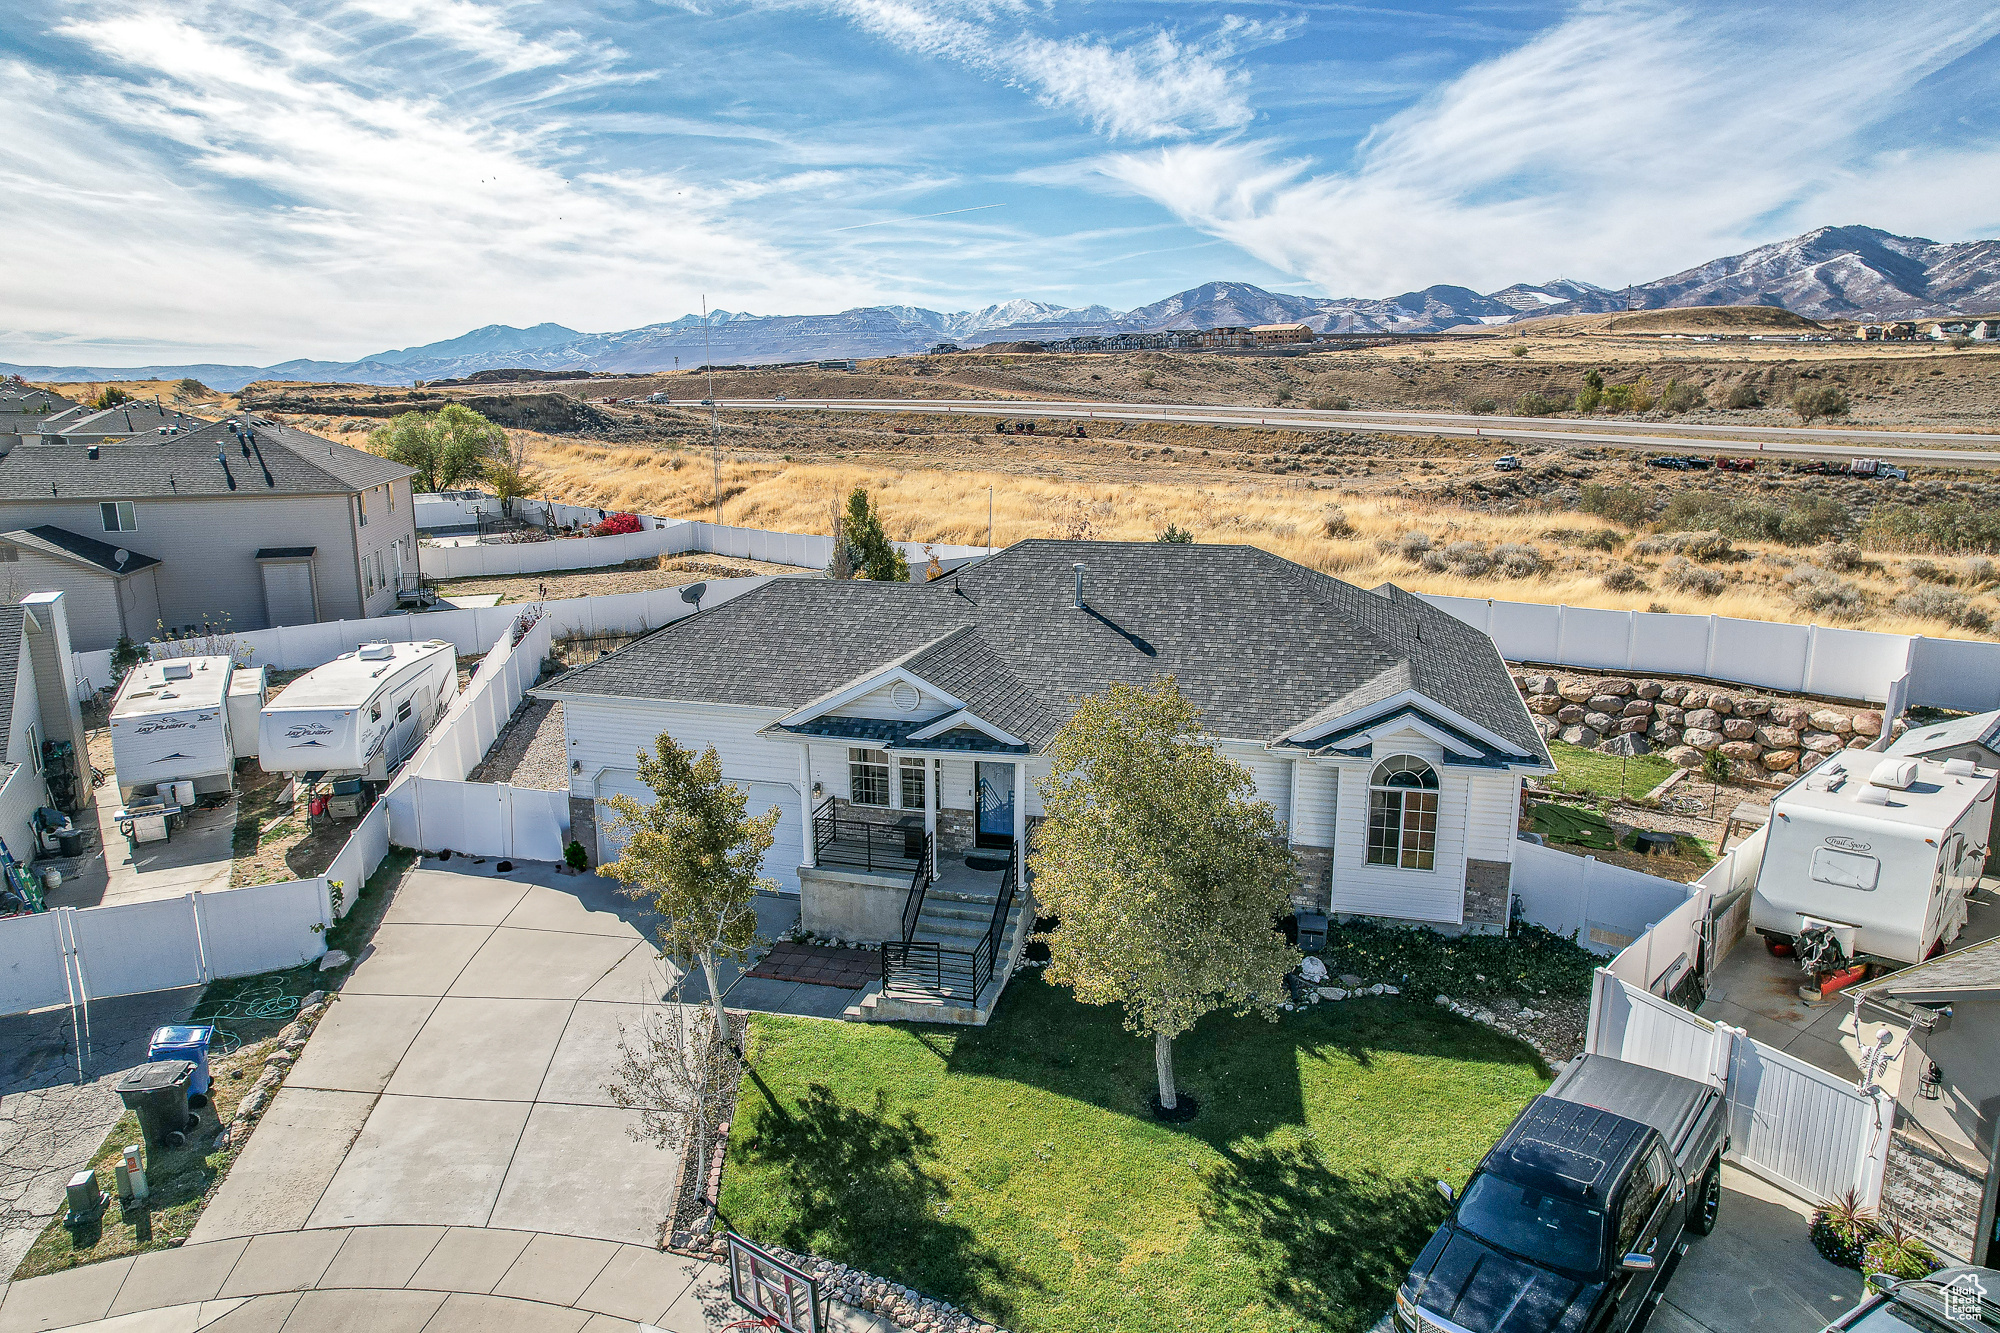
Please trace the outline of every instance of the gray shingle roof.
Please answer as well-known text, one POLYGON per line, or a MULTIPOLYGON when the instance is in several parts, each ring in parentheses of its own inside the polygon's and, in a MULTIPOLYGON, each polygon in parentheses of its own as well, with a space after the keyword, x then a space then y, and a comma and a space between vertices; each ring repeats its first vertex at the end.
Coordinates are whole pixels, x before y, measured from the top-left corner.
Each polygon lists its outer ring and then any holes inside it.
POLYGON ((161 563, 158 559, 52 525, 40 525, 33 528, 8 532, 0 535, 17 543, 81 561, 115 575, 125 575, 161 563), (122 564, 115 558, 120 549, 125 550, 127 558, 122 564))
POLYGON ((1248 546, 1026 541, 928 585, 783 578, 678 622, 546 685, 549 693, 691 701, 796 709, 903 658, 909 670, 970 703, 975 714, 1038 745, 1067 718, 1074 700, 1118 681, 1143 684, 1172 673, 1214 735, 1274 741, 1320 713, 1335 715, 1412 687, 1544 762, 1547 755, 1497 651, 1486 636, 1417 598, 1389 586, 1368 592, 1248 546), (1085 607, 1072 606, 1074 563, 1085 565, 1085 607))
POLYGON ((1888 748, 1887 753, 1919 757, 1962 746, 1980 746, 2000 753, 2000 710, 1949 720, 1928 726, 1912 726, 1888 748))
POLYGON ((22 446, 0 458, 0 500, 62 498, 119 499, 183 496, 250 496, 280 494, 348 494, 414 474, 414 468, 289 427, 260 421, 247 423, 248 441, 235 435, 228 423, 216 422, 179 435, 100 445, 94 461, 82 445, 22 446))
POLYGON ((1857 988, 1857 993, 1873 998, 1901 1000, 1917 1003, 1945 1003, 1956 997, 2000 991, 2000 937, 1972 944, 1938 956, 1857 988))

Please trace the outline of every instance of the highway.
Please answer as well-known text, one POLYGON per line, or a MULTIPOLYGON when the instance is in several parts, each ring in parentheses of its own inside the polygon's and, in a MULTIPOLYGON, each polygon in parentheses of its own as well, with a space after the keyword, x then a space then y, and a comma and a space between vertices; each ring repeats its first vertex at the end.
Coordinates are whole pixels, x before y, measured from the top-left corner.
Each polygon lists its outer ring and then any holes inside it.
POLYGON ((761 411, 833 411, 1171 423, 1310 431, 1346 431, 1453 436, 1492 440, 1497 450, 1529 441, 1638 450, 1832 459, 1877 458, 1898 463, 2000 468, 2000 450, 1924 447, 1945 442, 1990 440, 2000 446, 2000 435, 1887 430, 1568 420, 1396 410, 1324 410, 1200 404, 1118 404, 1049 400, 844 399, 722 399, 718 408, 761 411))

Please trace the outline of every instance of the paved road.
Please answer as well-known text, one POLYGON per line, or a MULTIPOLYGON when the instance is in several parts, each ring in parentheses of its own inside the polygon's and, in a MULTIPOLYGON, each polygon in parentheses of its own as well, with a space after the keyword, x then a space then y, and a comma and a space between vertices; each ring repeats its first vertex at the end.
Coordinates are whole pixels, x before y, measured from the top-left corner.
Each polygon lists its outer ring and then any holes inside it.
POLYGON ((793 411, 900 412, 1006 418, 1156 422, 1314 431, 1355 431, 1453 436, 1493 440, 1496 449, 1527 441, 1640 450, 1831 459, 1878 458, 1899 463, 2000 468, 2000 450, 1939 446, 1956 442, 2000 442, 2000 436, 1883 430, 1701 425, 1659 422, 1617 423, 1398 411, 1342 411, 1191 404, 1130 405, 1054 400, 851 399, 723 399, 717 406, 738 410, 793 411))

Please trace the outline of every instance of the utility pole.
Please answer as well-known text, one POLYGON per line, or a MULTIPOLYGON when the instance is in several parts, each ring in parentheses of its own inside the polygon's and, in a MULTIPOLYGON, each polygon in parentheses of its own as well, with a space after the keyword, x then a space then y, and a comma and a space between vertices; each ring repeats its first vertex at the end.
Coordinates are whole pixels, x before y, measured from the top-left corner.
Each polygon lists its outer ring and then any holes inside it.
POLYGON ((709 318, 704 294, 702 298, 705 370, 711 414, 712 448, 714 484, 714 522, 717 527, 722 526, 722 501, 720 491, 720 463, 719 446, 720 442, 719 411, 716 405, 713 383, 713 365, 709 334, 709 318))
POLYGON ((990 556, 993 550, 993 518, 994 490, 993 486, 989 484, 989 516, 988 551, 990 556))

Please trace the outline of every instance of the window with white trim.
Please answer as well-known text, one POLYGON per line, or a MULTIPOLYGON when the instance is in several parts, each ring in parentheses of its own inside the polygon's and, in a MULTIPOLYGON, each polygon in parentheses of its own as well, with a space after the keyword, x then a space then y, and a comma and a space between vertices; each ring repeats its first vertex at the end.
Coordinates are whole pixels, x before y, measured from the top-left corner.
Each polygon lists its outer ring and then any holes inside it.
POLYGON ((899 759, 900 803, 902 808, 910 810, 923 810, 925 803, 925 759, 920 757, 903 757, 899 759))
POLYGON ((1413 756, 1394 756, 1377 765, 1370 779, 1367 865, 1427 871, 1434 870, 1438 808, 1438 777, 1431 765, 1413 756))
POLYGON ((108 532, 131 531, 136 530, 136 517, 133 502, 103 502, 100 507, 103 530, 108 532))
POLYGON ((849 748, 850 781, 850 803, 856 805, 887 807, 890 803, 890 769, 887 755, 884 751, 862 748, 849 748))

